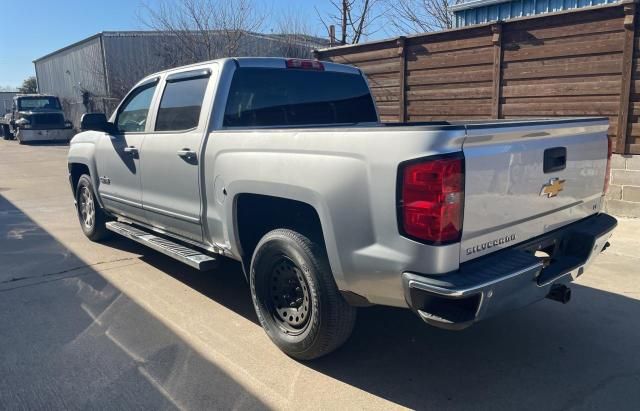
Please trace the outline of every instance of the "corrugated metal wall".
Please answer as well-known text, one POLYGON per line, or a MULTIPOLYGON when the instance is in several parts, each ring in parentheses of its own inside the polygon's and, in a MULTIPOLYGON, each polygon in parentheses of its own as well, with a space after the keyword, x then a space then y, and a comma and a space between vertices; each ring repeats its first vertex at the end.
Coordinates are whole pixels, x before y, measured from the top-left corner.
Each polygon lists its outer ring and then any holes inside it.
POLYGON ((12 105, 12 101, 13 97, 18 93, 12 92, 0 92, 0 117, 4 116, 7 112, 9 110, 11 110, 12 105))
POLYGON ((62 103, 67 118, 73 122, 75 126, 79 125, 81 115, 88 110, 83 103, 83 92, 87 92, 92 96, 91 105, 87 108, 91 111, 96 110, 100 111, 105 110, 101 100, 107 95, 104 76, 102 49, 99 36, 95 36, 87 40, 35 61, 35 68, 40 92, 58 96, 62 103))
POLYGON ((456 23, 456 27, 462 27, 477 24, 520 17, 574 9, 591 6, 614 3, 620 0, 513 0, 513 1, 467 9, 455 12, 456 23))
MULTIPOLYGON (((219 46, 220 51, 219 55, 208 53, 204 48, 196 50, 196 55, 183 53, 182 45, 179 39, 167 33, 131 32, 104 32, 72 45, 35 61, 36 74, 41 92, 53 94, 60 97, 68 119, 78 128, 82 114, 88 111, 100 111, 110 115, 119 102, 135 83, 149 74, 174 67, 224 56, 223 46, 219 46), (82 92, 88 92, 89 100, 83 103, 82 92)), ((248 33, 242 37, 237 56, 277 56, 310 57, 312 49, 322 45, 310 41, 296 44, 281 37, 248 33)))
MULTIPOLYGON (((213 46, 219 49, 221 53, 210 52, 202 45, 198 49, 195 56, 183 52, 183 47, 179 39, 174 36, 164 33, 142 32, 104 32, 103 39, 106 59, 108 86, 112 97, 120 98, 124 96, 137 81, 149 74, 169 68, 225 56, 222 37, 220 37, 220 44, 213 46)), ((270 36, 249 33, 243 36, 239 49, 235 56, 281 56, 310 57, 312 49, 321 45, 317 44, 302 45, 296 50, 291 50, 294 46, 270 36)))

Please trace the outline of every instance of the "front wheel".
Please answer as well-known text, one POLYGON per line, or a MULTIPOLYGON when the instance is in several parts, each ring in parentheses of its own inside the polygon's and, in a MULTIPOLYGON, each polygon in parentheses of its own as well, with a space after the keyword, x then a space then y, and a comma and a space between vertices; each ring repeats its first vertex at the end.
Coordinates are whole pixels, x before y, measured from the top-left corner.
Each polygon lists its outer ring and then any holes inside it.
POLYGON ((0 129, 2 130, 2 135, 4 140, 10 140, 13 138, 12 134, 8 125, 4 124, 2 125, 0 125, 0 129))
POLYGON ((107 216, 102 209, 96 199, 90 177, 86 174, 81 176, 78 182, 76 190, 76 201, 79 220, 84 233, 90 240, 98 242, 107 238, 109 234, 105 224, 107 220, 107 216))
POLYGON ((252 260, 250 270, 250 282, 253 304, 261 324, 272 341, 289 356, 299 360, 311 360, 327 354, 341 346, 348 338, 352 332, 356 317, 356 309, 348 304, 341 295, 335 283, 323 245, 313 241, 301 234, 287 229, 277 229, 266 234, 257 245, 252 260))

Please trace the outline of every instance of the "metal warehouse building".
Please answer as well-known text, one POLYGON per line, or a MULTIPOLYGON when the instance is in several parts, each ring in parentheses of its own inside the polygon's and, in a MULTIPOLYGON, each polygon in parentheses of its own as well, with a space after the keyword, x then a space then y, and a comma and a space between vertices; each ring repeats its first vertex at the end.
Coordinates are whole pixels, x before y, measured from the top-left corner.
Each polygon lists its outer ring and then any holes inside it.
POLYGON ((476 24, 488 23, 493 21, 506 20, 519 17, 536 15, 600 5, 613 3, 617 3, 620 0, 465 0, 457 4, 450 6, 455 16, 455 23, 456 27, 463 27, 476 24))
MULTIPOLYGON (((140 79, 147 75, 176 65, 175 51, 179 49, 179 39, 165 32, 145 31, 121 31, 117 32, 102 32, 75 43, 37 59, 34 62, 39 92, 56 95, 60 98, 67 117, 78 127, 82 114, 87 112, 102 111, 109 114, 128 90, 140 79)), ((292 45, 291 40, 282 35, 264 35, 257 33, 244 33, 239 47, 238 56, 248 55, 265 56, 294 55, 298 57, 310 56, 312 49, 325 46, 325 42, 320 39, 306 37, 292 45)))

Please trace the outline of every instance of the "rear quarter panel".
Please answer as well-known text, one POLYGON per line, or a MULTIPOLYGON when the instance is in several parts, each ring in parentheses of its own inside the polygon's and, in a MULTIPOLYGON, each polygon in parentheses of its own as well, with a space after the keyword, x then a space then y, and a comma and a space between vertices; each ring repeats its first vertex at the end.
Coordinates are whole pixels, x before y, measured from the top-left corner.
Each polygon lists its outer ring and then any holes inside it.
POLYGON ((207 223, 212 242, 220 244, 239 259, 240 248, 235 227, 234 199, 243 192, 281 197, 304 202, 313 206, 319 215, 332 270, 339 288, 366 296, 371 302, 405 307, 400 273, 406 269, 427 272, 445 272, 458 268, 459 243, 436 249, 399 236, 396 213, 396 185, 398 164, 407 159, 459 151, 464 137, 464 129, 428 130, 412 127, 403 130, 369 127, 356 129, 342 128, 337 129, 225 131, 212 132, 208 138, 205 165, 207 223))

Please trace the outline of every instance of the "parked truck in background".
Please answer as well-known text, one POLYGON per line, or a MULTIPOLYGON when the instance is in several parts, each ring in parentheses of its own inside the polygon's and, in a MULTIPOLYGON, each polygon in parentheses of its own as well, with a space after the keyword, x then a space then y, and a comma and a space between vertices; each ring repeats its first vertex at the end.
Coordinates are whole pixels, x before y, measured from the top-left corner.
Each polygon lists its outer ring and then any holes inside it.
POLYGON ((365 78, 358 68, 325 62, 271 58, 240 58, 219 60, 151 74, 135 86, 108 121, 103 114, 85 114, 81 124, 86 131, 73 137, 68 155, 69 177, 82 230, 88 238, 98 242, 114 231, 199 269, 210 270, 222 256, 240 261, 248 280, 256 313, 268 336, 288 355, 303 360, 317 358, 339 347, 352 332, 358 307, 374 304, 410 308, 428 324, 448 329, 461 329, 490 316, 547 298, 567 303, 571 294, 567 285, 581 274, 606 246, 617 221, 602 212, 611 152, 606 133, 608 120, 601 118, 437 122, 408 124, 381 124, 365 78))
POLYGON ((5 140, 17 139, 20 144, 32 141, 69 141, 74 135, 72 122, 66 120, 59 100, 56 96, 41 94, 21 94, 13 97, 11 111, 0 117, 0 132, 5 140))

